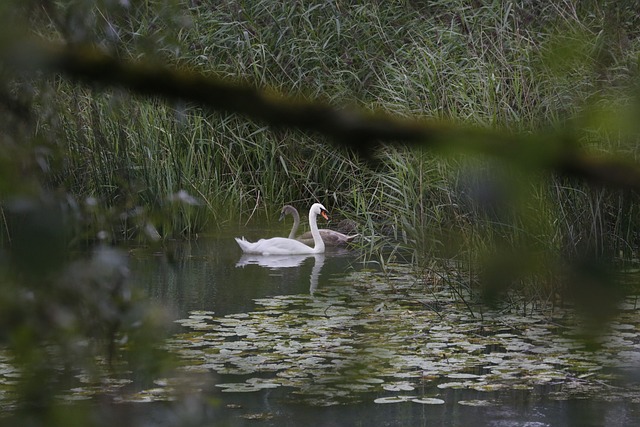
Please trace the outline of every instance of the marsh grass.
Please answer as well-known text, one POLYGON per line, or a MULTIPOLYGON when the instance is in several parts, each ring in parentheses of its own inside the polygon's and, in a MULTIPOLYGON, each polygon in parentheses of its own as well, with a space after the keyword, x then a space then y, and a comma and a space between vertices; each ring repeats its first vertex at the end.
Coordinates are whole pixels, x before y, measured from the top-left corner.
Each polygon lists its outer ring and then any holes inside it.
MULTIPOLYGON (((244 223, 260 218, 272 218, 285 202, 304 208, 316 200, 325 204, 337 219, 345 218, 357 221, 367 255, 383 263, 401 254, 415 264, 431 265, 438 259, 467 263, 472 280, 528 286, 522 274, 510 273, 507 264, 540 278, 539 282, 554 283, 556 257, 601 256, 635 259, 637 197, 531 171, 517 171, 485 159, 468 159, 465 153, 446 153, 388 148, 376 152, 371 164, 319 137, 288 129, 274 129, 244 118, 135 96, 113 90, 105 91, 58 82, 55 98, 43 96, 43 115, 51 101, 61 117, 50 123, 60 151, 69 159, 53 181, 83 198, 91 197, 134 224, 112 233, 128 238, 150 223, 164 237, 192 234, 233 222, 244 223), (196 199, 197 205, 172 196, 182 191, 196 199), (487 259, 504 260, 491 268, 482 267, 487 259), (144 215, 134 208, 144 206, 144 215)), ((587 149, 636 157, 637 129, 631 112, 639 108, 633 91, 640 45, 638 15, 615 2, 472 3, 461 1, 343 3, 339 2, 263 2, 147 2, 133 13, 105 13, 93 18, 102 25, 86 26, 87 37, 128 58, 155 57, 248 85, 289 95, 396 115, 531 133, 543 144, 545 132, 576 134, 587 149)), ((543 293, 538 286, 529 292, 548 297, 556 291, 552 283, 543 293)))

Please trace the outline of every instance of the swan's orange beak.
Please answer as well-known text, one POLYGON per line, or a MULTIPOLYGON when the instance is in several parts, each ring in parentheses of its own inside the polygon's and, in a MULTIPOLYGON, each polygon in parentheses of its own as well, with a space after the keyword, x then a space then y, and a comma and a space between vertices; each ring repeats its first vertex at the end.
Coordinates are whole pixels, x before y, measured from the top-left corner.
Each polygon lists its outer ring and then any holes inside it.
POLYGON ((321 214, 322 216, 325 220, 329 221, 329 217, 327 211, 323 210, 321 210, 321 214))

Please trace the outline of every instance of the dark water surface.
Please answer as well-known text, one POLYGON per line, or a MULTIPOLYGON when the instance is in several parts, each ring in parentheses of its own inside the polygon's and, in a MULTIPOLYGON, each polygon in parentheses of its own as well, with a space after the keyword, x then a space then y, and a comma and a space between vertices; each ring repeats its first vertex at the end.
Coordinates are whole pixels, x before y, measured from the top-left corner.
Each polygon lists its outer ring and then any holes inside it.
MULTIPOLYGON (((272 393, 265 393, 228 397, 223 406, 212 405, 203 411, 204 426, 285 426, 289 427, 304 426, 309 427, 368 426, 448 426, 462 427, 471 426, 512 427, 632 427, 638 425, 640 414, 637 406, 624 402, 596 402, 584 400, 559 401, 540 399, 533 400, 524 393, 516 393, 512 396, 502 396, 503 403, 492 407, 470 407, 457 404, 457 400, 470 397, 467 391, 450 391, 446 397, 447 402, 443 405, 418 405, 409 403, 386 405, 377 405, 366 403, 339 406, 321 407, 305 406, 283 403, 272 393)), ((158 426, 172 425, 175 414, 169 415, 161 408, 156 411, 143 410, 139 417, 158 426)))
MULTIPOLYGON (((194 425, 271 426, 538 426, 640 426, 640 396, 629 401, 604 402, 588 399, 548 400, 545 389, 486 392, 450 389, 436 391, 445 403, 438 406, 408 402, 388 404, 373 403, 376 394, 359 402, 321 407, 301 403, 291 399, 287 387, 248 393, 222 393, 217 387, 210 387, 201 392, 200 400, 209 402, 200 411, 199 422, 194 425), (458 401, 492 400, 492 406, 483 407, 463 406, 458 401)), ((145 288, 151 298, 170 309, 175 319, 184 319, 194 311, 213 312, 215 317, 254 311, 256 307, 255 299, 285 295, 307 295, 327 287, 333 280, 372 265, 362 265, 358 252, 329 249, 324 255, 284 259, 243 256, 233 237, 244 234, 253 241, 259 230, 242 231, 226 231, 215 237, 201 238, 196 241, 171 243, 167 254, 156 254, 140 250, 133 250, 131 269, 135 280, 145 288)), ((145 412, 155 425, 170 425, 170 417, 165 417, 161 404, 157 411, 145 412)), ((230 380, 212 373, 219 383, 230 380)), ((139 404, 136 411, 143 407, 154 404, 139 404)))

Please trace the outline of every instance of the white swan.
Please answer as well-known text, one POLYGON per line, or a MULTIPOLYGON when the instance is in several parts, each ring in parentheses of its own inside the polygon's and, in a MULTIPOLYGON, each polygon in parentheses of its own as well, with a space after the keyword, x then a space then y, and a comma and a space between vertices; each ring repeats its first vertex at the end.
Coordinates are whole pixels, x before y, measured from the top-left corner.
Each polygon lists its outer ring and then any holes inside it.
MULTIPOLYGON (((318 229, 320 235, 325 245, 333 247, 338 246, 344 246, 351 242, 359 236, 358 234, 352 235, 348 235, 329 229, 318 229)), ((293 215, 294 223, 288 238, 291 239, 295 239, 306 244, 313 244, 313 238, 311 233, 307 232, 296 238, 295 235, 300 223, 300 217, 296 208, 290 205, 285 205, 282 209, 280 219, 282 221, 287 214, 293 215)))
POLYGON ((244 253, 268 255, 287 255, 323 253, 325 250, 325 245, 321 237, 317 227, 316 216, 320 215, 328 221, 328 216, 326 208, 321 203, 314 203, 309 212, 309 221, 315 247, 311 247, 301 242, 294 239, 278 237, 267 239, 261 239, 256 242, 247 242, 244 237, 235 239, 244 253))

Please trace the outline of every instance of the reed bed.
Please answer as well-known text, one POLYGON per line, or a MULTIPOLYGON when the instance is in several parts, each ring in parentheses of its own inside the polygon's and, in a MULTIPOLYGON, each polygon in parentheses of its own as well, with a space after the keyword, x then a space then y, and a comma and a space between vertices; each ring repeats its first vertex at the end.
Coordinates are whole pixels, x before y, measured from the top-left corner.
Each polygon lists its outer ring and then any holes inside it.
MULTIPOLYGON (((104 91, 56 81, 55 96, 43 95, 60 117, 43 129, 56 137, 57 148, 69 158, 49 179, 50 184, 62 186, 80 198, 96 200, 108 211, 130 220, 127 226, 113 230, 113 236, 130 238, 150 223, 164 237, 190 235, 228 224, 272 217, 285 202, 303 207, 320 200, 339 218, 355 220, 370 254, 381 254, 390 241, 393 254, 408 253, 415 264, 432 265, 434 258, 478 263, 490 254, 516 254, 522 271, 535 271, 547 277, 556 257, 591 256, 630 260, 636 257, 638 200, 635 195, 593 187, 536 171, 516 171, 493 160, 470 158, 464 153, 441 153, 393 148, 380 149, 370 163, 320 137, 289 129, 273 129, 248 119, 110 90, 104 91)), ((499 2, 431 1, 349 2, 319 1, 263 2, 148 2, 129 10, 114 8, 85 21, 87 37, 128 58, 154 58, 284 94, 404 117, 451 122, 538 135, 542 145, 545 132, 562 130, 578 136, 586 148, 637 158, 637 128, 630 112, 637 111, 637 56, 640 49, 639 17, 626 2, 499 2)), ((51 106, 42 102, 43 117, 51 106)), ((509 283, 521 281, 515 272, 509 283)), ((505 265, 498 263, 496 269, 505 272, 505 265)))

